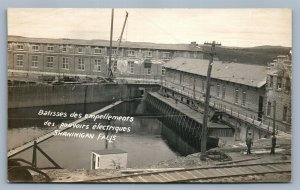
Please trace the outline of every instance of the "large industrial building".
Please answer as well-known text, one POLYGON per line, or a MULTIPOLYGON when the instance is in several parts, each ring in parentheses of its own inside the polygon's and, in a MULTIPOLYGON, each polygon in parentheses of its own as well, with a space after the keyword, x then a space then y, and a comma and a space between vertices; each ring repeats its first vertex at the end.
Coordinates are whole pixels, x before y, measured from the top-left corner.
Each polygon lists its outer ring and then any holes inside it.
MULTIPOLYGON (((101 40, 58 39, 36 38, 31 38, 15 36, 8 36, 8 63, 9 75, 17 73, 25 73, 30 75, 34 74, 41 75, 62 75, 85 76, 106 76, 108 71, 109 41, 101 40)), ((112 69, 114 76, 123 77, 158 79, 165 74, 162 64, 175 57, 184 57, 203 58, 203 54, 197 46, 195 42, 188 44, 162 44, 135 42, 123 42, 118 48, 116 42, 113 42, 112 51, 112 69)))
MULTIPOLYGON (((276 112, 276 128, 285 131, 290 131, 291 125, 291 56, 280 56, 268 66, 240 63, 232 63, 214 60, 212 72, 210 105, 226 111, 230 111, 251 119, 255 123, 263 124, 271 128, 273 124, 273 102, 277 101, 276 112)), ((162 44, 135 42, 123 42, 117 51, 117 44, 115 41, 112 47, 112 69, 114 76, 120 79, 125 78, 144 79, 148 80, 153 79, 159 81, 172 96, 187 104, 192 104, 199 107, 203 107, 204 96, 206 88, 206 81, 207 69, 209 60, 205 59, 202 49, 194 42, 187 44, 162 44)), ((8 36, 8 74, 9 80, 15 80, 20 76, 26 79, 35 76, 55 76, 100 77, 106 77, 108 72, 109 41, 99 40, 60 39, 32 38, 14 36, 8 36)))
MULTIPOLYGON (((267 126, 271 131, 273 122, 272 109, 270 105, 274 98, 278 103, 276 114, 276 128, 285 131, 290 131, 291 121, 290 100, 291 102, 290 89, 290 81, 288 76, 291 74, 290 60, 280 61, 280 55, 278 61, 274 64, 287 69, 284 73, 279 74, 278 70, 279 66, 274 66, 271 68, 266 66, 250 64, 225 62, 214 60, 211 76, 211 90, 210 105, 215 108, 230 114, 235 113, 235 116, 250 121, 250 124, 254 124, 258 127, 262 125, 267 126), (273 76, 275 78, 267 81, 267 72, 269 78, 273 76)), ((175 98, 188 105, 195 107, 203 108, 203 105, 206 88, 207 71, 209 60, 203 59, 183 58, 178 57, 171 60, 164 64, 166 71, 166 77, 163 84, 165 92, 169 93, 171 97, 175 98)))

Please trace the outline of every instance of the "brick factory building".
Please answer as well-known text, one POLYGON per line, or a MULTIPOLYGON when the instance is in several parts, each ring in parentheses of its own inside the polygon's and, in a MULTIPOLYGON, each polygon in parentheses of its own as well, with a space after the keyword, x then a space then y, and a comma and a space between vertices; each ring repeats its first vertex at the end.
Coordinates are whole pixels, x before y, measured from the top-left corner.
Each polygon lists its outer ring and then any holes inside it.
MULTIPOLYGON (((109 50, 109 41, 101 40, 56 39, 38 38, 31 38, 15 36, 8 36, 8 66, 9 76, 21 74, 52 75, 56 75, 91 76, 100 76, 105 77, 107 73, 109 50)), ((139 78, 160 79, 164 72, 163 63, 175 57, 191 57, 201 59, 203 58, 203 54, 194 41, 190 44, 162 44, 135 42, 123 42, 119 49, 118 56, 116 57, 117 42, 113 42, 112 57, 112 71, 116 77, 128 77, 139 78)))
POLYGON ((277 58, 273 63, 269 64, 267 75, 268 75, 266 89, 266 96, 267 98, 265 103, 266 108, 265 115, 265 120, 268 124, 272 122, 274 107, 274 100, 276 104, 276 124, 279 129, 286 129, 290 130, 291 128, 291 88, 292 74, 291 55, 289 56, 282 55, 277 57, 277 58))
MULTIPOLYGON (((289 132, 290 128, 288 125, 283 126, 281 118, 286 119, 286 121, 290 121, 290 104, 287 103, 291 100, 291 96, 287 94, 283 97, 281 95, 275 96, 271 96, 270 88, 266 88, 267 82, 267 74, 269 70, 267 66, 239 63, 229 63, 215 60, 213 66, 211 77, 211 92, 210 105, 220 110, 226 110, 230 112, 234 112, 241 116, 246 117, 254 123, 261 123, 272 128, 272 123, 271 118, 267 115, 269 107, 267 102, 271 101, 272 97, 277 99, 280 103, 281 111, 278 111, 278 115, 284 115, 284 118, 277 116, 276 125, 278 129, 289 132), (285 113, 285 109, 289 109, 289 113, 285 113), (285 108, 282 104, 287 104, 287 108, 285 108), (285 99, 284 103, 281 99, 285 99)), ((169 93, 171 97, 178 99, 186 104, 202 109, 203 107, 204 97, 206 89, 206 79, 209 60, 202 59, 180 58, 175 58, 163 65, 166 69, 166 77, 164 82, 165 92, 169 93)), ((285 74, 286 76, 290 71, 285 74)), ((277 93, 282 91, 276 91, 277 93)))

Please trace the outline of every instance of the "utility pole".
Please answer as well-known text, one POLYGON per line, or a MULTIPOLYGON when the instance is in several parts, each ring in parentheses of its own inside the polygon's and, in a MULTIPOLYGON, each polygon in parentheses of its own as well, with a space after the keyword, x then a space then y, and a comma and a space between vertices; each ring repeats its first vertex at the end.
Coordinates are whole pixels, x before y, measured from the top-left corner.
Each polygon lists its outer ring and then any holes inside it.
POLYGON ((112 78, 113 76, 112 67, 111 69, 112 64, 111 63, 112 59, 111 55, 112 57, 112 43, 113 29, 114 13, 114 9, 112 9, 111 19, 111 23, 110 38, 110 42, 109 53, 109 57, 108 72, 108 78, 112 78))
POLYGON ((276 102, 274 99, 273 104, 273 130, 272 143, 271 150, 270 154, 275 154, 276 138, 275 132, 276 126, 276 102))
POLYGON ((193 99, 196 100, 196 96, 195 89, 196 78, 194 76, 193 79, 193 99))
POLYGON ((211 45, 211 49, 210 52, 205 52, 210 56, 207 73, 206 86, 206 91, 204 107, 204 112, 202 129, 201 140, 201 154, 200 158, 203 162, 204 161, 206 160, 206 155, 207 137, 207 126, 209 114, 209 108, 210 90, 210 84, 211 72, 213 64, 213 59, 216 54, 215 47, 216 45, 220 45, 221 44, 216 44, 214 40, 212 43, 204 43, 207 45, 211 45))

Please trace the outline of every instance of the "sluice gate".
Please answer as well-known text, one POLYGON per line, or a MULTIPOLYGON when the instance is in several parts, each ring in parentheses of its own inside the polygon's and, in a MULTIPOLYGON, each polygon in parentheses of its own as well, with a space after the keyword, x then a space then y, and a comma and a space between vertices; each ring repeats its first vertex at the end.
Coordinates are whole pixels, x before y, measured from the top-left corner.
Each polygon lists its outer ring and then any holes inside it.
MULTIPOLYGON (((155 109, 162 113, 160 120, 168 126, 174 131, 178 134, 189 144, 199 150, 201 149, 202 124, 203 116, 202 114, 191 109, 185 105, 174 102, 174 99, 164 97, 159 94, 155 92, 146 92, 146 101, 150 103, 155 109)), ((215 123, 210 122, 208 126, 208 139, 207 148, 209 149, 218 146, 219 137, 233 137, 234 133, 234 129, 231 128, 223 124, 215 123)))

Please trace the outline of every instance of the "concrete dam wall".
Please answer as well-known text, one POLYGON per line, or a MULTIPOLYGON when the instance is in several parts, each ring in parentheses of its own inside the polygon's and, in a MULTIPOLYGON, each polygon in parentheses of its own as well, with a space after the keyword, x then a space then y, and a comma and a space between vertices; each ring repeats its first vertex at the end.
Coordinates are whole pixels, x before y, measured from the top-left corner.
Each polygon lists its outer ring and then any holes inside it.
POLYGON ((142 94, 141 88, 158 88, 157 85, 152 85, 144 86, 140 84, 78 84, 76 85, 67 84, 63 85, 32 85, 16 86, 8 87, 8 108, 15 108, 28 107, 41 106, 56 105, 75 104, 86 103, 103 102, 112 101, 123 100, 140 97, 142 94))

